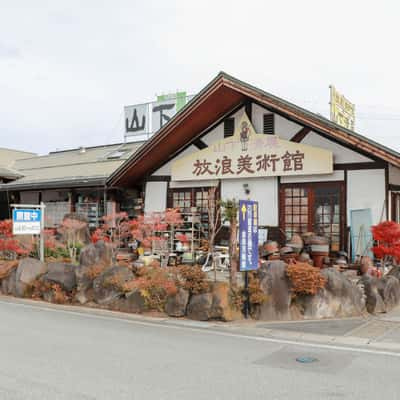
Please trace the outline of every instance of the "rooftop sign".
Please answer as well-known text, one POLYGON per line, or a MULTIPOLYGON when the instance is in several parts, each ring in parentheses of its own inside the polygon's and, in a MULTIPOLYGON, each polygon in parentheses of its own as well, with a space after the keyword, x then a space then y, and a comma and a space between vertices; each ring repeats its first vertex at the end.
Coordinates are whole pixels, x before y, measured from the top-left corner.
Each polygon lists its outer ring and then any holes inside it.
POLYGON ((156 132, 172 118, 187 102, 191 100, 194 96, 187 96, 185 92, 178 92, 173 94, 158 96, 156 102, 145 103, 136 105, 126 106, 124 107, 125 119, 125 138, 134 136, 149 135, 156 132))
POLYGON ((332 84, 330 87, 330 120, 346 128, 354 131, 355 125, 355 105, 348 100, 341 94, 340 94, 332 84))
POLYGON ((216 142, 206 148, 175 161, 172 165, 172 179, 176 181, 197 180, 244 178, 274 176, 328 174, 333 172, 333 157, 331 151, 281 139, 275 135, 257 134, 245 113, 244 112, 233 136, 216 142))

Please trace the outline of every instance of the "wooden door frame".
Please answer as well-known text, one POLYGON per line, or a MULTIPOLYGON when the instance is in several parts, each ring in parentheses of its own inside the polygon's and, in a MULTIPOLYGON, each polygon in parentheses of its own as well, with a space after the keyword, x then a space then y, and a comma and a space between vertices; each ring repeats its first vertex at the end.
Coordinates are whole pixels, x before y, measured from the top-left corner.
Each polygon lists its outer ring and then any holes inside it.
MULTIPOLYGON (((340 198, 339 196, 340 206, 340 249, 346 250, 347 245, 346 236, 347 217, 346 194, 346 186, 345 181, 325 181, 317 182, 313 181, 313 182, 279 183, 279 197, 278 201, 279 205, 279 227, 282 233, 283 240, 285 240, 284 234, 285 230, 285 199, 284 190, 287 188, 302 188, 311 189, 311 196, 312 198, 308 205, 309 211, 309 215, 313 216, 314 194, 313 188, 324 186, 327 187, 338 187, 340 192, 340 198)), ((312 229, 312 220, 308 222, 308 227, 312 229)))

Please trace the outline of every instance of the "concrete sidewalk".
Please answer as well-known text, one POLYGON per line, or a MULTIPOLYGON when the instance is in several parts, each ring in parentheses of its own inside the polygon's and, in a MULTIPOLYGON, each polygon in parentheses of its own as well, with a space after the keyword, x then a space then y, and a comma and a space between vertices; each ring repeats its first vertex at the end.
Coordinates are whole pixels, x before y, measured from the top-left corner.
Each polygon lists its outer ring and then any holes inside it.
POLYGON ((400 306, 390 312, 373 316, 368 316, 364 318, 350 318, 336 319, 277 322, 252 322, 246 328, 246 323, 234 323, 230 324, 230 329, 238 329, 261 334, 270 337, 289 338, 293 340, 354 346, 368 346, 369 348, 386 349, 392 351, 400 351, 400 306))

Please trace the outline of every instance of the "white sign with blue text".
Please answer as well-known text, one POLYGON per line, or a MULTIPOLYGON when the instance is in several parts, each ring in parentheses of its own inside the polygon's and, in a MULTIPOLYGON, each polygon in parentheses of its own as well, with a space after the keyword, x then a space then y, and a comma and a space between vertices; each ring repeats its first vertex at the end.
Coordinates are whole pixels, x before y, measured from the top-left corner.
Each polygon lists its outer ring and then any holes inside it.
POLYGON ((41 234, 41 209, 13 209, 13 235, 32 234, 41 234))

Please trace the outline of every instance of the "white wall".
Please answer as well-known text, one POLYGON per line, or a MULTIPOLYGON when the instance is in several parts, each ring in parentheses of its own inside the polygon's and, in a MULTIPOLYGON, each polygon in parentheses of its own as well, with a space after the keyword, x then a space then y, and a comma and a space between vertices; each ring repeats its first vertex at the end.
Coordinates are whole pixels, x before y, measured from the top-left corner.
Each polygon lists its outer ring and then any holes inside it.
POLYGON ((400 185, 400 168, 398 168, 389 164, 389 184, 400 185))
POLYGON ((213 187, 218 186, 219 181, 217 180, 200 180, 196 181, 171 181, 170 184, 170 188, 185 188, 204 187, 213 187))
POLYGON ((325 149, 332 151, 333 155, 334 163, 346 163, 365 162, 374 161, 362 155, 323 137, 314 132, 310 132, 302 141, 301 143, 306 144, 325 149))
POLYGON ((179 159, 195 152, 199 151, 199 150, 196 146, 192 145, 182 152, 176 157, 165 164, 160 168, 152 174, 152 176, 156 176, 165 175, 170 176, 171 174, 171 166, 173 162, 179 159))
POLYGON ((166 200, 167 202, 167 192, 168 182, 147 182, 145 192, 145 213, 165 211, 167 207, 166 200))
MULTIPOLYGON (((380 222, 383 207, 386 199, 385 192, 385 169, 380 169, 378 170, 360 170, 348 171, 347 182, 347 205, 348 213, 347 217, 348 225, 350 225, 350 210, 371 208, 372 212, 372 223, 376 224, 380 222)), ((384 212, 383 217, 384 221, 386 218, 386 212, 384 212)))
POLYGON ((278 186, 276 177, 269 177, 267 178, 237 179, 222 180, 221 185, 221 197, 223 200, 235 198, 237 200, 246 198, 243 185, 247 183, 250 191, 250 198, 259 202, 259 224, 261 225, 278 226, 278 186))
MULTIPOLYGON (((224 122, 222 122, 200 139, 209 146, 210 145, 216 141, 221 140, 224 138, 224 122)), ((230 117, 235 119, 235 120, 234 124, 235 130, 238 125, 240 121, 241 116, 242 116, 244 111, 244 107, 242 107, 235 113, 230 117)))
POLYGON ((282 176, 281 179, 281 183, 293 183, 310 182, 314 182, 337 181, 343 181, 344 179, 344 171, 339 170, 337 171, 333 171, 333 173, 331 174, 310 175, 296 176, 282 176))
MULTIPOLYGON (((296 133, 302 129, 302 126, 295 123, 276 114, 275 115, 275 134, 283 139, 290 140, 296 133)), ((263 133, 263 115, 271 112, 262 107, 258 105, 253 103, 252 106, 252 122, 256 132, 259 133, 263 133)))

